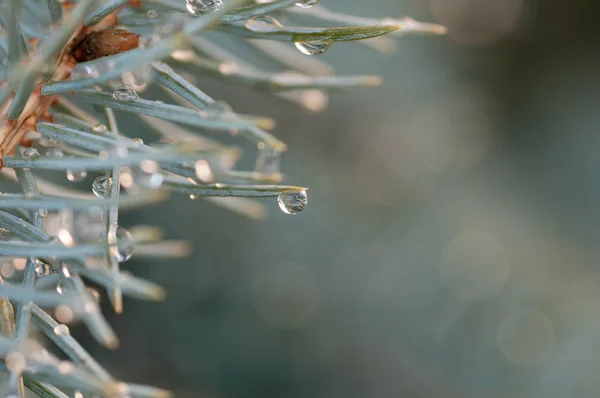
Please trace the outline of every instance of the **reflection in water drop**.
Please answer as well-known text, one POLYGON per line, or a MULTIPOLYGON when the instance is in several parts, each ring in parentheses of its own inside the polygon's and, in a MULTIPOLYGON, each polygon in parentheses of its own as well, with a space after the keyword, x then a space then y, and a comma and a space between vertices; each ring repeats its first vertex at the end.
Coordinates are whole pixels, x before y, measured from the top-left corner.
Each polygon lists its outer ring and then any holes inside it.
POLYGON ((266 15, 256 16, 251 18, 246 21, 245 25, 246 29, 251 30, 266 30, 270 28, 273 29, 278 29, 284 26, 276 19, 270 16, 266 15))
POLYGON ((222 0, 186 0, 186 7, 190 14, 197 16, 206 13, 218 10, 223 6, 222 0))
POLYGON ((304 54, 309 56, 320 55, 324 53, 331 47, 332 43, 326 42, 314 41, 316 42, 296 42, 294 43, 297 49, 304 54))
POLYGON ((532 366, 539 364, 545 357, 554 344, 554 328, 553 323, 548 316, 536 309, 520 309, 512 312, 502 321, 498 328, 497 335, 497 341, 500 351, 504 354, 508 361, 521 365, 532 366))
POLYGON ((281 193, 278 197, 278 203, 280 208, 283 212, 287 214, 294 215, 300 212, 304 209, 307 204, 307 195, 306 191, 302 191, 298 192, 294 191, 290 191, 281 193))
POLYGON ((119 86, 113 93, 113 98, 120 101, 126 102, 130 102, 135 100, 139 98, 138 94, 137 93, 131 86, 125 86, 127 85, 123 86, 119 86))
POLYGON ((295 5, 302 8, 309 8, 319 3, 319 0, 301 0, 303 1, 296 2, 295 5))
POLYGON ((101 176, 96 178, 92 184, 92 193, 99 198, 104 198, 108 197, 112 186, 112 178, 107 176, 101 176))
POLYGON ((39 154, 40 155, 37 149, 33 148, 24 148, 21 153, 21 155, 24 159, 33 160, 39 158, 39 154))

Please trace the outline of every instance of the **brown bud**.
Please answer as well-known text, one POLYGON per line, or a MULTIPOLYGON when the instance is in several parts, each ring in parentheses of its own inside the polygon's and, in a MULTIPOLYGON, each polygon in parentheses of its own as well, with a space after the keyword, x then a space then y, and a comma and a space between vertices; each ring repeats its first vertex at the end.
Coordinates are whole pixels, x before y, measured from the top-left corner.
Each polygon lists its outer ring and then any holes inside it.
POLYGON ((93 32, 84 36, 74 47, 71 54, 77 62, 81 62, 90 61, 102 57, 118 54, 138 47, 139 43, 139 35, 124 29, 107 29, 105 30, 93 32))

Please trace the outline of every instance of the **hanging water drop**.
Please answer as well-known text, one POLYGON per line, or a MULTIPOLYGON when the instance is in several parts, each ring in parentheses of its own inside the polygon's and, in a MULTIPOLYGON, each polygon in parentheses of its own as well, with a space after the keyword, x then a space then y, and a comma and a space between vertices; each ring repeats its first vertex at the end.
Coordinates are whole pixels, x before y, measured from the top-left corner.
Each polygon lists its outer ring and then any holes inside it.
POLYGON ((331 47, 332 43, 328 42, 315 41, 313 42, 296 42, 294 43, 297 49, 302 53, 309 56, 320 55, 324 53, 331 47))
POLYGON ((307 195, 306 191, 290 191, 281 193, 278 197, 278 203, 280 208, 283 212, 287 214, 294 215, 300 212, 304 209, 307 204, 307 195))
POLYGON ((40 209, 38 211, 39 216, 43 218, 47 216, 48 214, 48 210, 44 208, 40 209))
POLYGON ((118 262, 124 262, 131 258, 134 252, 135 248, 135 244, 133 236, 124 228, 118 226, 116 230, 116 238, 117 242, 116 249, 113 253, 118 262))
POLYGON ((100 176, 95 179, 92 184, 92 193, 99 198, 104 198, 108 197, 112 186, 112 178, 107 176, 100 176))
POLYGON ((283 25, 276 19, 270 16, 266 15, 258 15, 260 16, 255 16, 247 20, 245 24, 245 28, 249 30, 263 30, 261 31, 272 29, 278 29, 283 28, 283 25))
POLYGON ((83 169, 67 169, 66 172, 67 179, 72 182, 79 182, 83 180, 84 180, 87 175, 87 172, 83 169))
POLYGON ((127 102, 131 102, 139 98, 138 94, 137 93, 132 87, 128 86, 119 86, 113 93, 113 98, 120 101, 127 102))
POLYGON ((219 9, 223 6, 223 0, 186 0, 186 7, 190 14, 196 16, 210 12, 215 11, 219 9))
POLYGON ((312 7, 318 3, 319 3, 319 0, 301 0, 303 1, 296 2, 295 5, 302 8, 308 8, 312 7))
POLYGON ((40 155, 37 149, 35 148, 30 148, 25 148, 22 150, 21 155, 24 159, 33 160, 39 158, 39 154, 40 155))

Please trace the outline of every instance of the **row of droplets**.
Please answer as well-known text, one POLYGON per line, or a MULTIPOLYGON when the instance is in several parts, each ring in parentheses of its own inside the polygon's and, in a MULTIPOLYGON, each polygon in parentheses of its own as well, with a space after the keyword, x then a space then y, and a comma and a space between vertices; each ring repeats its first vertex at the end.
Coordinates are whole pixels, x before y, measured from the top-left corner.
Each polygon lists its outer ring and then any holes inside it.
MULTIPOLYGON (((129 193, 134 194, 138 193, 140 188, 157 189, 161 187, 164 178, 158 163, 154 161, 146 160, 133 167, 121 167, 120 172, 120 183, 129 193)), ((254 172, 258 174, 280 174, 281 152, 260 143, 258 147, 258 152, 254 172)), ((278 200, 281 210, 287 214, 296 214, 303 210, 307 203, 307 197, 306 192, 289 191, 280 193, 278 200)), ((92 193, 99 198, 109 198, 112 187, 113 179, 106 174, 95 178, 92 184, 92 193)), ((195 161, 194 167, 197 178, 193 183, 212 183, 215 173, 208 161, 204 160, 195 161)), ((83 169, 66 169, 66 178, 72 182, 82 182, 87 176, 87 171, 83 169)), ((57 143, 46 140, 42 144, 48 147, 44 155, 54 157, 63 157, 64 155, 61 149, 55 146, 57 143)), ((33 160, 40 156, 38 149, 31 147, 21 149, 21 158, 33 160)), ((101 153, 102 157, 111 156, 124 157, 128 156, 128 149, 119 147, 114 149, 113 153, 109 154, 101 153)), ((94 131, 100 134, 107 132, 107 128, 101 124, 94 127, 94 131)), ((144 145, 142 139, 135 139, 140 145, 144 145)), ((190 199, 196 199, 196 195, 190 195, 190 199)), ((225 168, 231 167, 228 164, 225 168)))
MULTIPOLYGON (((199 15, 218 10, 223 7, 223 0, 186 0, 186 7, 190 14, 195 15, 199 15)), ((309 8, 317 4, 320 0, 302 0, 295 3, 296 6, 303 8, 309 8)), ((257 0, 256 3, 268 3, 273 2, 270 0, 257 0)))
MULTIPOLYGON (((190 14, 195 16, 218 10, 223 6, 223 0, 186 0, 186 7, 190 14)), ((331 47, 332 43, 325 41, 313 41, 311 42, 294 42, 296 48, 305 55, 319 55, 324 53, 331 47)), ((266 15, 260 15, 251 18, 246 22, 245 27, 250 30, 276 28, 283 28, 282 24, 274 18, 266 15)), ((295 3, 296 6, 303 8, 309 8, 317 4, 320 0, 303 0, 295 3)), ((272 1, 258 0, 257 3, 268 3, 272 1)))

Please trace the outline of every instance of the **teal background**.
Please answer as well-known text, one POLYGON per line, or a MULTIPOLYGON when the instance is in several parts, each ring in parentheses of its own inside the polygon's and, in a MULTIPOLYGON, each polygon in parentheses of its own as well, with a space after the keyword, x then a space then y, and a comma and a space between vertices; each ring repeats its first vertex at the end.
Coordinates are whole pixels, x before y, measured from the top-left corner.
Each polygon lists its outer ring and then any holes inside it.
MULTIPOLYGON (((449 37, 404 37, 394 55, 383 55, 359 44, 337 44, 320 59, 333 63, 339 73, 370 73, 384 76, 382 87, 333 93, 327 112, 311 115, 269 96, 199 77, 199 86, 212 96, 229 101, 239 112, 272 116, 279 120, 275 134, 290 145, 282 166, 287 182, 310 187, 308 207, 294 218, 280 212, 275 200, 265 201, 271 213, 265 222, 249 220, 202 202, 179 196, 160 206, 123 215, 122 225, 151 224, 163 226, 169 238, 190 240, 194 253, 186 260, 140 262, 133 259, 123 267, 167 287, 168 300, 159 304, 126 300, 123 316, 108 315, 122 340, 120 350, 108 352, 90 339, 83 327, 72 331, 118 377, 172 389, 179 397, 324 397, 442 397, 581 398, 597 396, 600 324, 598 288, 599 170, 599 100, 598 4, 592 1, 514 0, 377 0, 365 1, 323 0, 330 9, 371 17, 409 15, 419 20, 448 24, 449 37)), ((145 136, 144 129, 124 118, 130 136, 145 136)), ((251 166, 255 150, 247 145, 243 164, 251 166)))

